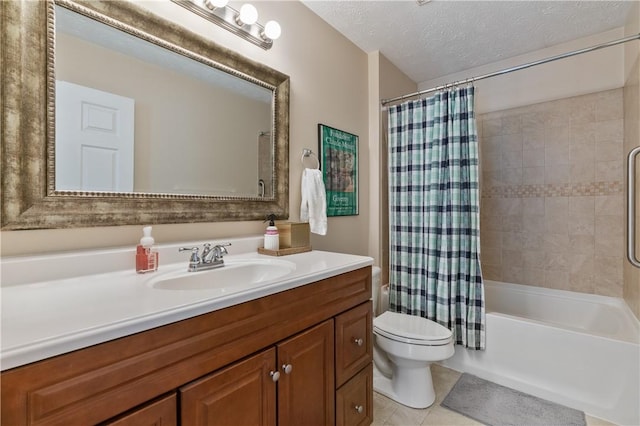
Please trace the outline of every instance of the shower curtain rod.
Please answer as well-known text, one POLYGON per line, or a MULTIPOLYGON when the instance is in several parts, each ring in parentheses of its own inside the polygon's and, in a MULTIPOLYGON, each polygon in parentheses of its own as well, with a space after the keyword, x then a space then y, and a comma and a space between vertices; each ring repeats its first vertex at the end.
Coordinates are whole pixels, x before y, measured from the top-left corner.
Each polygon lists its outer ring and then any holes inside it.
POLYGON ((455 82, 416 92, 388 99, 381 100, 381 105, 385 106, 390 103, 421 95, 456 86, 461 84, 465 84, 513 72, 565 58, 624 43, 630 41, 640 39, 640 33, 631 36, 597 45, 554 56, 544 59, 490 73, 465 79, 455 82))

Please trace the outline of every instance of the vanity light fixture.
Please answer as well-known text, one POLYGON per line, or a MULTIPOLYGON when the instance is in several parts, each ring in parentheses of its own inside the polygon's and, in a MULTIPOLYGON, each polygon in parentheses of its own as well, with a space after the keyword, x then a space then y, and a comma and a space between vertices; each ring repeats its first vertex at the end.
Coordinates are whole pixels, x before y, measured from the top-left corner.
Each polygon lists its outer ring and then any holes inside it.
POLYGON ((247 3, 243 4, 238 15, 237 14, 236 22, 239 25, 247 24, 245 25, 252 25, 256 23, 258 19, 258 12, 256 8, 251 4, 247 3))
POLYGON ((228 0, 204 0, 204 4, 211 10, 213 10, 216 8, 223 8, 228 4, 228 0))
POLYGON ((280 37, 281 33, 281 28, 278 22, 272 20, 267 22, 263 27, 258 21, 258 12, 255 6, 248 3, 243 5, 239 11, 227 5, 228 0, 171 0, 175 3, 180 5, 206 19, 217 24, 242 38, 259 46, 266 50, 270 49, 273 45, 273 41, 280 37))

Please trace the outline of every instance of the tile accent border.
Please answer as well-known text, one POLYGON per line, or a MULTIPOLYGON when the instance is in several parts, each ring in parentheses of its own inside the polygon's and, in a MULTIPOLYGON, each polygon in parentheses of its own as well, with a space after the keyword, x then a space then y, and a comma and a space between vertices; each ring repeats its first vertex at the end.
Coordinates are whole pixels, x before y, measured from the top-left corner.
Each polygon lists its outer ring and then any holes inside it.
POLYGON ((621 181, 598 181, 600 182, 580 183, 550 184, 516 185, 490 186, 482 186, 482 198, 524 198, 547 197, 588 196, 613 195, 622 193, 623 186, 621 181))

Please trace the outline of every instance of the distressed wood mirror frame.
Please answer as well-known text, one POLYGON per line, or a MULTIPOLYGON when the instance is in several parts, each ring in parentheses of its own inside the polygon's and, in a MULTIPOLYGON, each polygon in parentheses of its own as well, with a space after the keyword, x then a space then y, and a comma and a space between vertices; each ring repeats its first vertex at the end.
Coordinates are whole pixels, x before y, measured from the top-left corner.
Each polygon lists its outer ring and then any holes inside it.
POLYGON ((22 1, 0 2, 2 47, 1 54, 2 69, 1 88, 2 111, 1 124, 2 147, 1 220, 3 230, 87 227, 144 224, 261 220, 270 212, 281 218, 288 218, 289 77, 218 45, 128 2, 116 1, 50 0, 46 2, 22 1), (54 64, 55 4, 60 5, 182 54, 261 83, 274 89, 274 112, 273 135, 275 143, 273 179, 275 196, 267 198, 131 193, 105 193, 55 190, 54 116, 55 108, 55 74, 54 64))

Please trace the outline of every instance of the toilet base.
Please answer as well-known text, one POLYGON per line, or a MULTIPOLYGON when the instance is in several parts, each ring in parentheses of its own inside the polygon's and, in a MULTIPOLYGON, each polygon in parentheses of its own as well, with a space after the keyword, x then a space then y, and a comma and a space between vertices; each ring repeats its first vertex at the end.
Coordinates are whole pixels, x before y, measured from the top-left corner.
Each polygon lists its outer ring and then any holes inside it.
POLYGON ((413 369, 402 369, 394 368, 390 379, 380 372, 374 363, 374 371, 373 386, 375 391, 399 403, 412 408, 422 409, 427 408, 433 404, 435 400, 435 395, 430 368, 430 363, 425 367, 413 369), (395 386, 396 383, 402 383, 401 387, 395 386), (397 381, 392 380, 395 377, 397 381))

